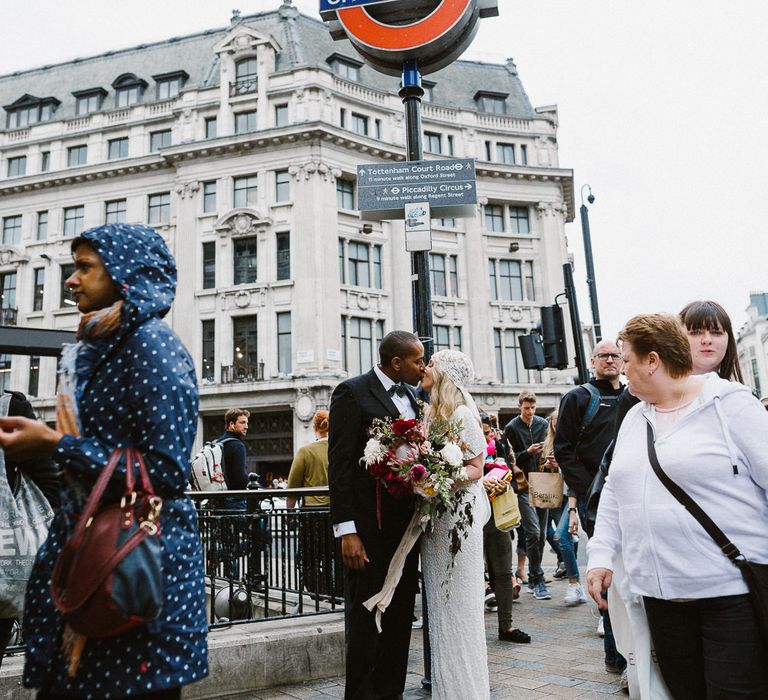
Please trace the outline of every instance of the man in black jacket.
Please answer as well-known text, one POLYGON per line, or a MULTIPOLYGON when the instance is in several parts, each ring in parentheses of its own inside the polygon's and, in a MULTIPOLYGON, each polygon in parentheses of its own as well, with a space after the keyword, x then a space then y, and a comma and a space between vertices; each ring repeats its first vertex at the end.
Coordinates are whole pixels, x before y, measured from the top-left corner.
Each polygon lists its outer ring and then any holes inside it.
MULTIPOLYGON (((246 458, 246 448, 244 440, 248 432, 250 411, 240 408, 229 408, 225 415, 225 421, 226 431, 215 440, 222 444, 222 464, 227 490, 246 490, 248 485, 248 472, 246 458)), ((246 504, 244 499, 225 499, 227 509, 246 510, 246 504)))
POLYGON ((572 495, 577 497, 581 508, 604 453, 612 437, 614 422, 616 402, 622 391, 620 382, 621 364, 620 353, 614 341, 603 340, 595 347, 591 360, 594 377, 589 383, 599 390, 599 402, 592 416, 586 418, 593 394, 584 386, 579 386, 569 391, 561 400, 554 444, 555 457, 572 495))
MULTIPOLYGON (((537 469, 540 454, 543 448, 549 424, 544 418, 535 415, 537 398, 533 392, 523 391, 518 398, 519 415, 510 421, 505 428, 504 435, 514 456, 514 462, 510 459, 510 463, 523 470, 527 478, 530 471, 537 469)), ((551 596, 547 588, 541 564, 546 533, 547 510, 537 509, 530 504, 528 491, 518 494, 518 503, 521 515, 521 524, 526 540, 526 553, 529 561, 528 584, 536 600, 549 600, 551 596)))
MULTIPOLYGON (((583 530, 586 528, 586 497, 603 455, 612 438, 617 400, 622 391, 620 382, 621 366, 621 356, 615 341, 603 340, 595 346, 590 362, 595 377, 588 383, 599 391, 599 402, 593 400, 593 393, 584 384, 567 392, 561 401, 554 443, 555 457, 569 489, 569 495, 577 497, 578 511, 583 530)), ((626 667, 626 660, 621 656, 616 648, 607 611, 600 611, 605 632, 604 645, 606 669, 612 672, 622 672, 626 667)))
POLYGON ((380 363, 368 373, 342 382, 334 391, 330 402, 329 463, 329 479, 331 518, 335 536, 341 539, 341 550, 345 567, 346 625, 346 700, 394 700, 402 697, 406 675, 416 584, 418 547, 414 547, 405 564, 402 577, 388 608, 382 617, 382 633, 377 632, 374 613, 367 610, 362 603, 381 590, 392 557, 413 514, 413 498, 396 499, 382 488, 378 500, 375 481, 360 462, 374 418, 415 418, 419 415, 416 397, 408 385, 416 385, 425 374, 424 348, 416 335, 405 331, 392 331, 383 338, 379 346, 380 363))

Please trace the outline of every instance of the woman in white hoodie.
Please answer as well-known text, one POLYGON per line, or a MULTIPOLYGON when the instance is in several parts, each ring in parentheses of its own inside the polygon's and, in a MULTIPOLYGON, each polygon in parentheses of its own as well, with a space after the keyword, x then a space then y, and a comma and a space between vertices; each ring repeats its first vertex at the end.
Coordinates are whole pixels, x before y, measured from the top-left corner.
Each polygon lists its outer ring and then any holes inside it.
POLYGON ((635 316, 618 335, 630 391, 642 400, 627 413, 618 436, 610 473, 601 497, 594 538, 589 543, 588 587, 599 605, 605 606, 599 595, 611 585, 614 557, 622 556, 630 590, 643 597, 654 646, 664 680, 675 699, 768 698, 768 676, 765 651, 743 577, 703 529, 658 480, 650 466, 645 426, 652 425, 658 460, 671 479, 689 494, 750 560, 768 564, 768 540, 764 525, 768 520, 768 414, 745 386, 719 378, 715 373, 692 376, 691 346, 679 319, 669 314, 635 316))

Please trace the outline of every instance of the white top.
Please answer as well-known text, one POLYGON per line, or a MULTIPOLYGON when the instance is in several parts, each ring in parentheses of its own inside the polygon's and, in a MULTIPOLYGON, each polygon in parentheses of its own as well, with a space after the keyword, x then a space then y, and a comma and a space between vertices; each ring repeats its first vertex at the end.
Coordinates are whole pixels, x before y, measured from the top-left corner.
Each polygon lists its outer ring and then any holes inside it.
MULTIPOLYGON (((640 402, 627 413, 619 433, 610 470, 600 501, 594 537, 588 542, 589 568, 613 568, 614 557, 622 556, 629 587, 634 594, 669 600, 745 594, 748 590, 739 570, 730 562, 696 520, 686 511, 655 476, 647 455, 646 424, 656 427, 658 416, 652 405, 640 402)), ((686 491, 748 559, 768 564, 768 497, 768 413, 743 385, 721 379, 714 372, 706 375, 699 401, 661 436, 657 431, 655 444, 659 462, 671 479, 686 491)))

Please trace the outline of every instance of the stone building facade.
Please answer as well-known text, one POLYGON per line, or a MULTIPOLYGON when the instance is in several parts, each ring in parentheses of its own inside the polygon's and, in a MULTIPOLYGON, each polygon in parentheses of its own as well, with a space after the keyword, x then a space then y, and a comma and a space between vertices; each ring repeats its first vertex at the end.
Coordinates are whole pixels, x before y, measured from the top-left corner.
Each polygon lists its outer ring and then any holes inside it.
POLYGON ((747 308, 748 319, 738 332, 737 340, 738 356, 745 382, 759 398, 768 397, 768 292, 752 292, 750 296, 750 304, 747 308))
MULTIPOLYGON (((224 409, 237 404, 253 411, 248 453, 252 468, 266 475, 286 472, 295 448, 310 441, 312 411, 328 405, 331 391, 342 378, 367 370, 375 360, 377 339, 393 328, 412 328, 410 257, 405 251, 402 221, 364 222, 355 209, 355 172, 359 163, 399 161, 405 158, 404 117, 396 80, 363 66, 349 43, 332 41, 324 24, 302 15, 286 0, 276 11, 234 18, 230 26, 0 77, 0 208, 0 280, 3 323, 73 330, 78 316, 63 284, 71 269, 70 242, 80 230, 112 221, 145 222, 162 232, 176 258, 179 272, 177 299, 168 319, 192 352, 200 374, 201 439, 221 432, 224 409)), ((477 159, 479 203, 474 217, 434 220, 431 266, 436 347, 457 347, 473 356, 478 379, 473 391, 480 405, 509 419, 521 388, 533 388, 545 409, 554 407, 568 386, 558 374, 523 370, 517 340, 539 321, 538 308, 563 291, 562 266, 568 259, 563 225, 573 218, 573 175, 558 164, 556 107, 532 108, 511 59, 504 65, 460 61, 426 78, 423 112, 425 158, 468 157, 477 159)), ((29 393, 43 416, 52 419, 56 378, 53 358, 1 356, 0 383, 29 393)))

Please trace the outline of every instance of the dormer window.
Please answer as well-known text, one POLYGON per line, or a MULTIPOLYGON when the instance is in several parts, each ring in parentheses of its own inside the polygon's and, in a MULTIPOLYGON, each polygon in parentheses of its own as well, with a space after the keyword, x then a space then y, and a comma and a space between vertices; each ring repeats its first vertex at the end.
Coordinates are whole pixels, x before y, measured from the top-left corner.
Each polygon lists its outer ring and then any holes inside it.
POLYGON ((237 62, 235 75, 236 79, 234 84, 230 88, 230 96, 234 96, 252 93, 256 92, 257 86, 257 58, 247 58, 237 62))
POLYGON ((40 98, 26 94, 12 104, 4 107, 8 114, 7 119, 7 128, 12 129, 25 127, 40 122, 50 120, 60 104, 59 100, 53 97, 40 98))
POLYGON ((147 82, 139 78, 135 74, 128 73, 120 76, 111 84, 115 90, 116 108, 127 107, 142 101, 144 92, 147 86, 147 82))
POLYGON ((177 97, 184 86, 189 77, 185 71, 175 71, 175 72, 152 76, 157 84, 157 100, 171 99, 177 97))
POLYGON ((422 102, 433 102, 433 90, 436 83, 430 81, 422 81, 422 87, 424 91, 422 98, 422 102))
POLYGON ((90 90, 77 91, 72 93, 76 100, 76 116, 82 116, 99 111, 102 107, 104 98, 108 92, 102 88, 88 89, 90 90))
POLYGON ((491 114, 506 114, 506 100, 509 93, 502 93, 486 91, 478 91, 474 97, 480 111, 491 114))
POLYGON ((359 61, 337 54, 333 54, 326 59, 333 72, 340 77, 350 81, 360 81, 360 68, 363 64, 359 61))

